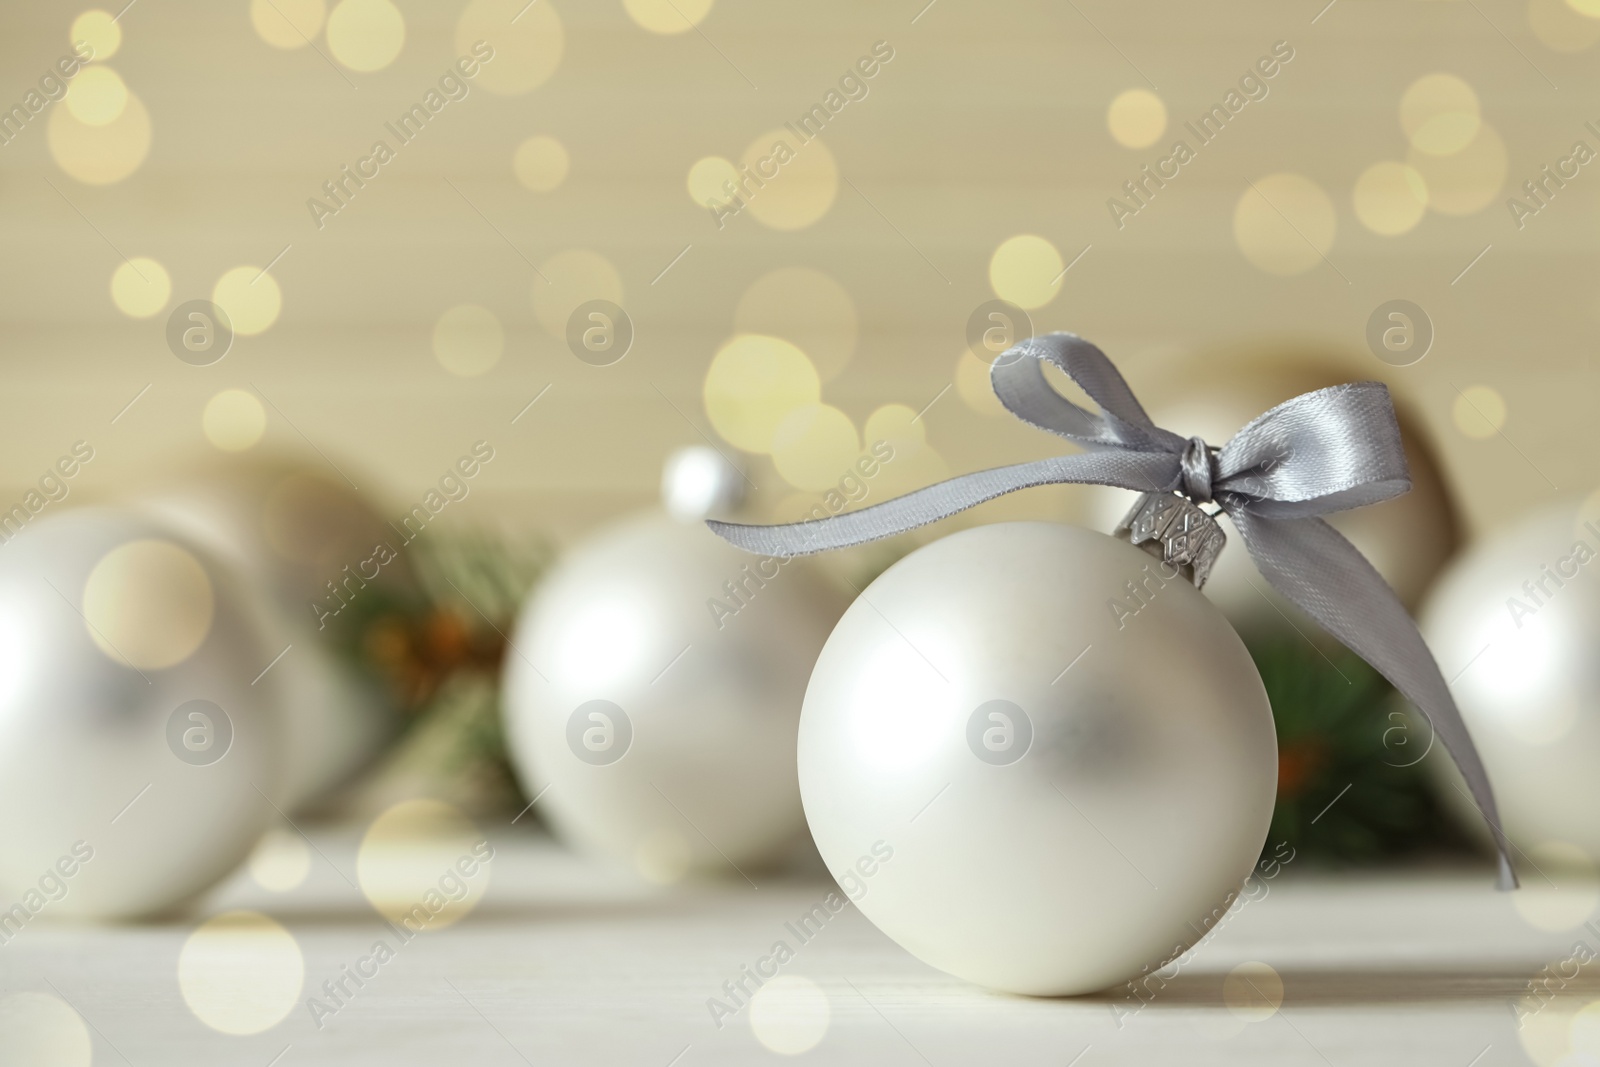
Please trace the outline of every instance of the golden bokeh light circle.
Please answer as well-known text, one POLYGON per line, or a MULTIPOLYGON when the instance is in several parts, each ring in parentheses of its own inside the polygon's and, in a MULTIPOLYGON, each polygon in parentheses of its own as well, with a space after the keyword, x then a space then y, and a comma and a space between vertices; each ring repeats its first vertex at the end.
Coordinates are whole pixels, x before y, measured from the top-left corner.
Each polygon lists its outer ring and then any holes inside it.
POLYGON ((781 231, 795 231, 811 226, 825 215, 836 200, 839 189, 839 170, 832 153, 820 139, 814 138, 803 143, 788 129, 776 128, 753 139, 741 157, 748 180, 747 192, 742 193, 746 210, 763 225, 781 231))
POLYGON ((783 524, 803 521, 817 517, 813 512, 819 504, 817 493, 795 491, 786 494, 777 501, 764 509, 762 515, 763 521, 783 524))
POLYGON ((1410 165, 1394 161, 1381 161, 1370 166, 1358 177, 1352 192, 1353 207, 1358 218, 1367 229, 1383 236, 1397 236, 1412 230, 1425 215, 1428 202, 1427 186, 1422 174, 1410 165))
POLYGON ((259 912, 240 910, 227 912, 206 920, 193 930, 181 948, 177 968, 178 984, 186 1005, 201 1022, 221 1033, 241 1036, 260 1033, 280 1023, 296 1005, 305 981, 304 957, 294 936, 278 922, 259 912))
POLYGON ((1507 418, 1507 406, 1501 394, 1492 387, 1484 385, 1473 385, 1460 390, 1452 404, 1452 420, 1457 430, 1469 438, 1482 439, 1493 437, 1503 429, 1507 418))
POLYGON ((957 394, 972 411, 984 416, 1001 416, 1009 414, 995 395, 991 382, 992 364, 979 358, 969 349, 963 348, 955 362, 954 377, 957 394))
POLYGON ((1508 159, 1504 142, 1496 130, 1484 122, 1471 143, 1451 156, 1433 156, 1414 149, 1407 154, 1407 163, 1421 172, 1429 193, 1429 208, 1444 214, 1458 216, 1472 215, 1494 203, 1505 183, 1508 170, 1508 159))
POLYGON ((623 283, 617 268, 603 255, 590 249, 569 249, 554 254, 540 264, 540 275, 533 279, 531 292, 535 315, 542 328, 555 337, 565 339, 569 318, 580 306, 593 300, 605 300, 620 306, 623 301, 623 283))
POLYGON ((1416 79, 1403 93, 1399 106, 1399 117, 1402 128, 1414 151, 1433 156, 1451 156, 1467 147, 1478 134, 1481 123, 1481 112, 1477 94, 1464 80, 1452 74, 1437 72, 1416 79))
POLYGON ((821 379, 826 382, 837 376, 848 365, 857 344, 858 319, 854 303, 846 289, 829 274, 807 267, 784 267, 770 272, 753 282, 741 296, 734 313, 734 327, 737 332, 780 337, 793 343, 810 357, 821 379))
POLYGON ((559 187, 567 177, 570 165, 570 156, 565 146, 556 138, 548 136, 535 136, 526 139, 519 144, 513 156, 513 170, 518 181, 524 188, 534 192, 549 192, 559 187))
POLYGON ((931 444, 925 444, 909 454, 896 450, 891 458, 884 460, 877 476, 873 479, 871 492, 874 500, 881 501, 908 493, 947 479, 951 474, 948 464, 931 444))
POLYGON ((47 129, 47 142, 52 157, 61 170, 73 178, 88 185, 105 185, 119 182, 138 170, 148 156, 152 140, 152 127, 149 113, 137 95, 129 90, 123 107, 115 119, 103 125, 90 125, 77 119, 67 107, 51 108, 47 129))
POLYGON ((1587 1067, 1600 1061, 1600 1000, 1591 1000, 1572 1014, 1567 1030, 1571 1051, 1579 1056, 1573 1067, 1587 1067))
POLYGON ((111 67, 98 64, 84 67, 68 86, 63 102, 74 118, 85 125, 99 127, 108 125, 121 116, 127 105, 130 91, 121 76, 111 67))
POLYGON ((1060 253, 1050 241, 1035 234, 1021 234, 1004 240, 992 254, 988 269, 990 285, 997 297, 1021 308, 1032 309, 1048 304, 1059 292, 1064 264, 1060 253))
POLYGON ((328 15, 326 23, 326 39, 329 51, 335 59, 352 70, 365 73, 381 70, 393 63, 404 47, 406 32, 404 16, 391 0, 339 0, 328 15))
POLYGON ((265 43, 280 49, 290 50, 308 46, 321 31, 327 16, 325 0, 250 0, 249 14, 254 31, 265 43))
POLYGON ((1167 127, 1168 115, 1164 101, 1155 93, 1140 87, 1119 93, 1110 103, 1107 114, 1107 125, 1113 139, 1124 147, 1137 149, 1151 146, 1162 136, 1167 127))
POLYGON ((474 377, 484 375, 497 364, 503 355, 505 340, 504 327, 491 310, 478 305, 464 304, 448 308, 436 321, 432 337, 433 351, 438 362, 448 372, 459 377, 474 377))
POLYGON ((749 1024, 753 1035, 764 1048, 781 1055, 796 1056, 814 1049, 826 1037, 831 1021, 831 1007, 826 993, 811 979, 798 975, 781 974, 760 985, 748 1004, 749 1024))
POLYGON ((1264 962, 1252 961, 1235 966, 1224 980, 1223 988, 1224 1002, 1232 1014, 1247 1021, 1254 1022, 1270 1018, 1281 1008, 1284 995, 1284 987, 1281 977, 1274 968, 1264 962))
POLYGON ((708 156, 700 159, 691 165, 686 177, 686 187, 691 198, 696 204, 709 209, 725 203, 734 195, 740 176, 738 169, 731 161, 719 156, 708 156), (730 192, 729 182, 736 188, 730 192))
POLYGON ((1556 52, 1573 53, 1586 50, 1600 40, 1600 0, 1529 0, 1527 15, 1530 30, 1541 43, 1556 52))
POLYGON ((887 404, 876 409, 868 416, 863 428, 864 444, 869 450, 880 440, 892 446, 897 460, 909 459, 926 445, 925 424, 909 406, 901 404, 887 404))
POLYGON ((766 335, 738 334, 719 349, 708 368, 703 385, 703 401, 706 413, 716 431, 733 445, 748 452, 768 453, 773 450, 776 431, 787 415, 796 408, 820 403, 821 385, 817 371, 805 353, 787 340, 766 335))
POLYGON ((854 424, 844 412, 830 405, 814 403, 797 407, 788 412, 774 430, 772 448, 773 461, 778 473, 792 486, 798 489, 821 491, 834 487, 843 476, 850 473, 861 452, 860 443, 854 424))
POLYGON ((202 563, 186 549, 163 539, 142 539, 125 543, 107 552, 89 572, 82 594, 82 612, 89 634, 100 650, 115 662, 141 670, 164 669, 184 661, 200 647, 210 632, 215 609, 212 583, 202 563))
POLYGON ((304 837, 290 829, 274 828, 263 835, 251 854, 247 865, 251 878, 263 888, 276 893, 290 892, 303 884, 309 873, 311 862, 310 849, 304 837))
POLYGON ((92 59, 98 61, 109 59, 119 50, 122 40, 122 34, 120 24, 112 13, 102 9, 91 9, 83 12, 74 19, 69 31, 68 40, 75 45, 80 41, 89 45, 92 50, 92 59))
POLYGON ((123 313, 133 318, 147 318, 159 313, 170 299, 172 286, 169 274, 159 262, 147 257, 134 257, 116 266, 111 279, 110 290, 114 305, 123 313))
POLYGON ((1511 1007, 1517 1022, 1515 1028, 1518 1040, 1528 1060, 1539 1067, 1589 1067, 1580 1058, 1575 1064, 1568 1054, 1573 1051, 1574 1030, 1584 1004, 1576 998, 1551 997, 1550 992, 1536 986, 1534 991, 1520 998, 1511 1007))
POLYGON ((635 23, 649 32, 666 35, 673 35, 687 32, 700 24, 712 10, 714 0, 623 0, 625 10, 635 23))
POLYGON ((527 4, 525 0, 470 0, 457 22, 455 48, 457 56, 480 57, 474 49, 493 49, 493 57, 480 65, 475 84, 491 93, 501 95, 520 95, 531 91, 549 79, 559 66, 564 50, 564 30, 560 17, 550 2, 527 4))
POLYGON ((1283 171, 1257 179, 1242 192, 1234 210, 1233 227, 1235 242, 1248 261, 1263 272, 1285 276, 1302 274, 1318 266, 1332 247, 1336 232, 1336 214, 1332 200, 1319 184, 1303 175, 1283 171))
POLYGON ((22 991, 0 997, 0 1033, 3 1037, 3 1045, 0 1049, 0 1064, 23 1067, 90 1067, 92 1060, 92 1041, 86 1023, 71 1006, 57 997, 42 992, 22 991))
POLYGON ((225 311, 236 335, 247 336, 262 333, 276 321, 281 311, 282 303, 281 289, 272 275, 255 266, 245 265, 228 270, 214 284, 211 300, 225 311))
POLYGON ((264 436, 267 422, 265 409, 255 394, 247 390, 234 388, 220 391, 208 400, 202 412, 202 431, 212 445, 225 452, 242 452, 254 447, 264 436))
POLYGON ((357 881, 370 904, 381 915, 411 933, 443 929, 461 920, 478 904, 489 886, 493 852, 474 822, 456 806, 431 798, 420 798, 397 803, 375 818, 363 836, 357 856, 357 881))

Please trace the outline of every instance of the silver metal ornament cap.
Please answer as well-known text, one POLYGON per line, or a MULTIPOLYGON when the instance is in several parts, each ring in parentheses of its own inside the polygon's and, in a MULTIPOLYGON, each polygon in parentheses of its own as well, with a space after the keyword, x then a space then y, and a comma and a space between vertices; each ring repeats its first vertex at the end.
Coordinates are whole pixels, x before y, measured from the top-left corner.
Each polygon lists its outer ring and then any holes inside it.
POLYGON ((1143 494, 1115 529, 1113 536, 1123 537, 1179 571, 1199 589, 1203 587, 1226 542, 1226 535, 1214 518, 1186 497, 1174 493, 1154 492, 1143 494))

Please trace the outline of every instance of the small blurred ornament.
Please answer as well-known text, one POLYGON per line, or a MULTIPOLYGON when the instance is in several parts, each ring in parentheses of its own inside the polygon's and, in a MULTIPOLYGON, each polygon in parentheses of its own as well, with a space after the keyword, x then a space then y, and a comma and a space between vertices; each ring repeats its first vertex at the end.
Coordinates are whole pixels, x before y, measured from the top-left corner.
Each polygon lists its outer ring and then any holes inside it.
MULTIPOLYGON (((1330 515, 1326 518, 1362 552, 1408 606, 1413 608, 1459 544, 1459 523, 1433 452, 1416 424, 1399 405, 1396 410, 1412 484, 1411 492, 1377 504, 1330 515)), ((1155 424, 1213 442, 1226 441, 1243 426, 1278 403, 1313 390, 1341 386, 1350 376, 1323 361, 1290 350, 1275 355, 1221 359, 1191 358, 1162 380, 1147 408, 1155 424)), ((1288 629, 1287 616, 1303 629, 1307 620, 1261 576, 1245 552, 1224 553, 1204 591, 1242 633, 1288 629)), ((1138 494, 1099 486, 1088 488, 1090 527, 1109 531, 1138 494)), ((1230 519, 1220 520, 1230 541, 1237 537, 1230 519)))
POLYGON ((683 448, 672 455, 664 466, 661 490, 662 503, 670 516, 685 523, 694 523, 708 516, 726 514, 737 508, 745 499, 745 476, 734 464, 712 448, 702 447, 683 448))
POLYGON ((776 858, 804 829, 795 772, 795 731, 805 685, 816 656, 842 607, 839 598, 799 561, 753 558, 720 541, 700 524, 707 508, 730 504, 739 494, 727 481, 744 476, 708 448, 674 455, 663 494, 683 519, 653 513, 622 522, 571 553, 545 579, 524 609, 506 655, 504 723, 512 758, 525 788, 561 835, 580 847, 625 858, 650 879, 671 882, 693 869, 723 871, 776 858))
POLYGON ((403 540, 356 491, 327 471, 289 460, 234 460, 223 466, 213 466, 176 485, 149 492, 136 502, 140 508, 201 544, 241 572, 273 656, 282 655, 272 668, 283 693, 281 708, 288 724, 289 774, 278 800, 287 810, 304 805, 351 779, 399 730, 404 722, 372 674, 345 651, 361 639, 363 623, 381 606, 413 602, 418 596, 403 540))
MULTIPOLYGON (((1448 569, 1425 604, 1420 623, 1451 685, 1492 780, 1507 835, 1527 854, 1550 844, 1575 848, 1600 863, 1600 672, 1600 510, 1567 502, 1535 514, 1473 546, 1448 569)), ((1414 761, 1427 751, 1446 803, 1476 835, 1482 824, 1473 824, 1459 776, 1433 739, 1426 721, 1414 724, 1414 761)))
POLYGON ((274 810, 268 796, 279 793, 285 769, 284 727, 276 709, 276 679, 261 673, 273 654, 255 631, 234 577, 201 549, 141 515, 106 509, 80 509, 38 519, 0 550, 0 909, 63 915, 130 917, 159 913, 182 903, 224 876, 248 854, 274 810))

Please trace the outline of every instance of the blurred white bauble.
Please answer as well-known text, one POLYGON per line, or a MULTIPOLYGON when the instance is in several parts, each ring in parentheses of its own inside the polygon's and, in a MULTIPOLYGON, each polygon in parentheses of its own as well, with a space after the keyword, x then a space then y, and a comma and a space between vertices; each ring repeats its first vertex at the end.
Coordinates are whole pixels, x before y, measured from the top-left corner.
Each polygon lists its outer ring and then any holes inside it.
POLYGON ((157 913, 182 903, 226 875, 248 854, 273 812, 268 796, 278 791, 284 770, 282 726, 271 676, 252 684, 270 657, 250 621, 233 576, 198 547, 142 516, 108 509, 80 509, 40 518, 0 549, 0 910, 20 904, 29 914, 128 917, 157 913))
MULTIPOLYGON (((1326 516, 1368 559, 1408 606, 1415 606, 1459 543, 1458 521, 1436 460, 1402 411, 1400 423, 1413 489, 1390 501, 1326 516)), ((1341 384, 1351 379, 1329 369, 1300 365, 1285 367, 1252 364, 1230 371, 1216 371, 1216 364, 1206 363, 1208 374, 1187 391, 1166 389, 1170 397, 1146 405, 1155 424, 1185 436, 1197 435, 1220 448, 1243 426, 1276 405, 1306 392, 1341 384)), ((1285 614, 1300 620, 1299 611, 1277 594, 1255 567, 1230 519, 1219 518, 1231 546, 1220 558, 1203 591, 1237 627, 1247 632, 1263 626, 1282 626, 1285 614)), ((1088 526, 1110 532, 1139 498, 1135 492, 1096 486, 1086 488, 1088 526)))
POLYGON ((400 537, 362 497, 331 473, 291 461, 237 460, 143 495, 135 504, 200 544, 235 568, 243 577, 271 658, 288 649, 271 670, 279 682, 288 733, 289 771, 277 801, 287 809, 298 807, 341 785, 373 760, 403 722, 373 678, 351 659, 351 623, 374 598, 411 590, 413 581, 400 537))
POLYGON ((569 553, 538 586, 520 617, 507 654, 503 704, 508 748, 522 784, 560 835, 579 848, 624 859, 649 878, 670 882, 692 869, 721 872, 775 858, 804 832, 795 768, 795 734, 803 694, 814 660, 842 608, 839 597, 799 560, 782 561, 745 554, 712 535, 702 523, 649 515, 623 522, 569 553))
MULTIPOLYGON (((1581 517, 1578 503, 1571 501, 1534 515, 1470 548, 1449 567, 1429 596, 1420 617, 1421 628, 1441 666, 1487 770, 1507 835, 1525 854, 1537 849, 1553 855, 1574 847, 1600 864, 1600 659, 1600 519, 1581 517)), ((1482 819, 1463 794, 1460 779, 1438 743, 1428 754, 1446 799, 1472 833, 1481 833, 1482 819)), ((1429 736, 1426 724, 1418 724, 1418 758, 1429 736)))
POLYGON ((861 594, 829 637, 807 690, 799 736, 799 772, 806 816, 823 860, 866 918, 923 962, 987 987, 1034 995, 1080 994, 1106 988, 1178 956, 1224 914, 1258 858, 1272 815, 1277 769, 1276 737, 1266 693, 1245 646, 1216 608, 1187 581, 1127 542, 1080 528, 1041 523, 1006 523, 965 530, 923 547, 890 568, 861 594))
POLYGON ((663 471, 661 494, 664 507, 671 516, 685 522, 693 522, 709 517, 722 515, 737 507, 745 498, 746 476, 740 468, 713 448, 706 446, 691 446, 679 450, 669 457, 663 471))

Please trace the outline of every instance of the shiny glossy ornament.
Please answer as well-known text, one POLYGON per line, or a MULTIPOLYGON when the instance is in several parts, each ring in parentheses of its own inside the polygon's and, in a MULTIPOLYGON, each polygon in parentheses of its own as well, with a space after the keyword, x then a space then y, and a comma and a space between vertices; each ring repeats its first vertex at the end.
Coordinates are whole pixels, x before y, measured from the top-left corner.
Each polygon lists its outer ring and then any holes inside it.
POLYGON ((82 509, 41 517, 0 549, 0 911, 19 904, 30 916, 138 917, 171 909, 212 885, 247 855, 273 811, 267 797, 278 790, 284 770, 283 737, 270 675, 253 684, 271 657, 251 624, 233 577, 201 549, 144 517, 107 509, 82 509))
MULTIPOLYGON (((1600 646, 1600 511, 1583 512, 1575 501, 1533 515, 1471 548, 1446 571, 1425 604, 1419 625, 1437 657, 1487 769, 1507 836, 1527 854, 1550 843, 1573 846, 1600 864, 1600 646)), ((1459 776, 1423 721, 1408 729, 1394 728, 1389 737, 1392 762, 1416 762, 1426 753, 1441 782, 1441 793, 1472 833, 1481 833, 1482 821, 1462 793, 1459 776)))
POLYGON ((669 457, 663 471, 661 494, 663 506, 671 516, 684 522, 695 522, 709 516, 724 514, 739 506, 746 497, 747 475, 731 461, 712 448, 705 446, 690 446, 678 450, 669 457))
POLYGON ((1242 641, 1206 597, 1143 550, 1103 534, 1049 523, 1011 523, 966 530, 932 543, 894 565, 862 593, 829 637, 807 691, 799 738, 800 782, 807 820, 827 866, 866 917, 915 956, 943 970, 993 989, 1043 995, 1084 993, 1111 986, 1175 956, 1195 941, 1248 877, 1267 833, 1276 783, 1276 739, 1265 691, 1242 641))
POLYGON ((399 534, 361 497, 333 472, 289 460, 234 461, 142 495, 135 505, 200 543, 242 576, 272 658, 284 653, 271 669, 283 692, 281 711, 286 720, 290 771, 276 802, 291 810, 345 783, 371 761, 400 728, 403 720, 371 676, 356 663, 353 651, 360 639, 351 630, 377 597, 405 596, 415 584, 399 534))
POLYGON ((520 617, 506 660, 504 715, 510 752, 524 787, 563 838, 584 849, 623 858, 651 879, 669 882, 696 868, 739 877, 733 869, 773 858, 804 832, 795 771, 795 728, 810 668, 843 605, 804 563, 751 556, 714 537, 703 525, 653 514, 626 521, 572 552, 541 583, 520 617))

